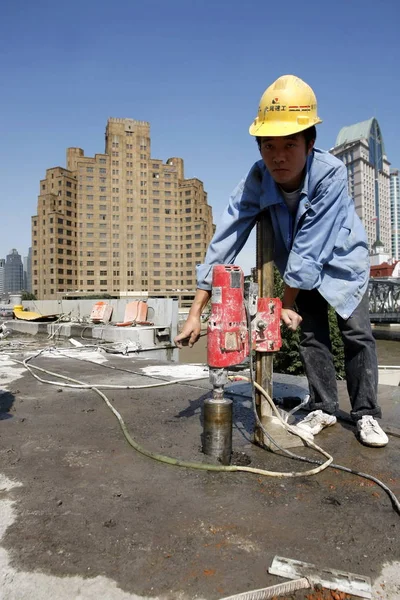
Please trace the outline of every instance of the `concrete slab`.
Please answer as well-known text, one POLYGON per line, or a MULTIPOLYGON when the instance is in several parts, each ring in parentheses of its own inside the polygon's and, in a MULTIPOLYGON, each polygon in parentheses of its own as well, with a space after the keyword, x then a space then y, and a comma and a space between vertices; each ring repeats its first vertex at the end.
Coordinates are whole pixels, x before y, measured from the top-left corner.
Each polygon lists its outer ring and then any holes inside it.
POLYGON ((124 353, 133 352, 140 352, 142 357, 151 358, 155 360, 166 360, 176 362, 179 357, 179 351, 173 342, 174 328, 169 325, 162 324, 151 326, 136 326, 120 328, 112 324, 95 325, 91 323, 85 324, 70 322, 63 322, 43 323, 24 321, 12 320, 5 323, 6 327, 13 332, 33 336, 41 335, 46 336, 49 344, 54 344, 66 338, 74 337, 82 343, 86 340, 94 340, 96 344, 105 343, 112 344, 116 343, 121 345, 120 351, 124 353))
POLYGON ((32 322, 17 320, 11 320, 5 322, 6 327, 11 330, 19 333, 31 335, 43 334, 47 334, 48 330, 47 331, 48 323, 32 322))
MULTIPOLYGON (((176 467, 151 460, 133 450, 125 440, 119 424, 103 400, 91 390, 71 389, 40 383, 12 359, 21 359, 21 352, 7 348, 0 355, 0 538, 0 586, 2 598, 23 600, 89 598, 125 599, 144 598, 215 600, 232 594, 276 584, 279 579, 266 572, 276 554, 326 567, 340 569, 373 577, 377 600, 399 598, 400 520, 384 491, 368 480, 332 469, 307 478, 274 478, 242 473, 216 473, 176 467)), ((201 453, 202 401, 209 392, 208 379, 161 387, 107 390, 105 394, 123 417, 132 437, 150 451, 204 464, 205 458, 201 453)), ((171 380, 193 373, 196 378, 205 373, 201 366, 163 364, 147 359, 106 355, 102 361, 88 349, 85 355, 72 349, 35 358, 32 362, 42 368, 92 384, 153 385, 156 377, 171 380)), ((344 421, 322 432, 315 440, 334 456, 334 462, 377 476, 400 497, 399 437, 392 436, 386 449, 365 448, 355 439, 353 427, 344 421)), ((238 394, 234 403, 234 462, 277 471, 307 470, 308 465, 264 451, 252 444, 253 416, 249 399, 238 394)), ((380 387, 380 401, 391 426, 400 426, 398 388, 380 387)), ((280 380, 279 395, 305 393, 304 379, 280 380)), ((348 405, 343 383, 339 387, 344 409, 348 405)), ((301 455, 316 457, 309 449, 301 449, 301 455)), ((305 591, 292 597, 305 598, 305 591)))

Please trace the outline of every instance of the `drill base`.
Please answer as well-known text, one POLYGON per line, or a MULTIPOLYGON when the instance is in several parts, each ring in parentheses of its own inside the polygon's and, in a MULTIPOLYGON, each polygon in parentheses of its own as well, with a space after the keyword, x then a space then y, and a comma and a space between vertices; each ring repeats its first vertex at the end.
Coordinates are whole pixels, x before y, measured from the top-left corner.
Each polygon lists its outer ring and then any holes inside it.
MULTIPOLYGON (((276 416, 262 416, 261 421, 262 425, 275 441, 283 448, 303 447, 307 445, 302 439, 286 430, 276 416)), ((278 450, 276 446, 265 435, 260 428, 256 426, 254 434, 254 442, 258 445, 273 450, 273 451, 278 450)))

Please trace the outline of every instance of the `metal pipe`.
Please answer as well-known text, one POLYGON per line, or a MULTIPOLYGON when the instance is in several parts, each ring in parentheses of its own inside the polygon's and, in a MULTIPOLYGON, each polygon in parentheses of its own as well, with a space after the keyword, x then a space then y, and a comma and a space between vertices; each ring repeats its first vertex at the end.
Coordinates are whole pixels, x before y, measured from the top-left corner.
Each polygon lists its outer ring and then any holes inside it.
POLYGON ((207 455, 212 456, 224 465, 230 465, 232 450, 232 401, 223 397, 221 398, 210 398, 205 400, 203 404, 203 452, 207 455))

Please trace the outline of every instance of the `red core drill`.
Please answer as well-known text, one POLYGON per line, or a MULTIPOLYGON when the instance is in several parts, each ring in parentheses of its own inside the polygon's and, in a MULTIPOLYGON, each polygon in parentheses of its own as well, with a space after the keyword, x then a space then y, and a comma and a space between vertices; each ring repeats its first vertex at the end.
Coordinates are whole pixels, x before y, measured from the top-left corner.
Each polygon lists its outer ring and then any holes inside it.
POLYGON ((224 387, 228 381, 227 368, 240 363, 248 356, 250 350, 261 352, 278 351, 281 346, 280 326, 281 302, 278 298, 258 298, 258 285, 254 283, 246 284, 246 298, 243 272, 240 267, 232 265, 215 265, 213 269, 211 307, 211 312, 208 325, 208 344, 207 357, 210 375, 210 381, 213 387, 213 397, 204 401, 204 426, 203 449, 204 453, 215 457, 224 464, 229 464, 232 450, 232 401, 224 397, 224 387), (251 328, 251 344, 249 338, 249 328, 251 328))

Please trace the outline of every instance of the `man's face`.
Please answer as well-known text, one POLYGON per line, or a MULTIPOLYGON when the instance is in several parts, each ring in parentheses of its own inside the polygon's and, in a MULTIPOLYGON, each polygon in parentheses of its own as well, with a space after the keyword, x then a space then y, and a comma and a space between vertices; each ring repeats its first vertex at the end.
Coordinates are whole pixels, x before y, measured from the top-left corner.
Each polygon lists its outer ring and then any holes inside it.
POLYGON ((268 170, 275 182, 279 185, 286 191, 293 191, 299 188, 303 179, 304 168, 306 163, 307 157, 311 152, 315 142, 310 142, 308 147, 306 146, 305 137, 300 133, 283 137, 262 137, 260 141, 260 150, 262 158, 268 170))

